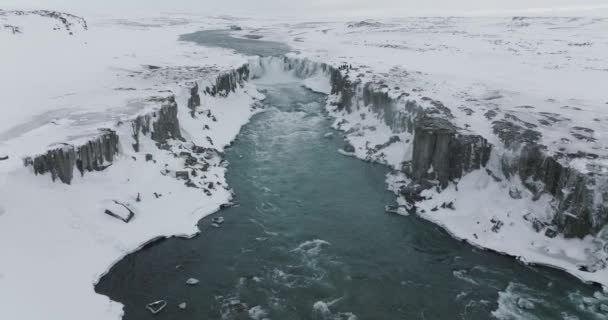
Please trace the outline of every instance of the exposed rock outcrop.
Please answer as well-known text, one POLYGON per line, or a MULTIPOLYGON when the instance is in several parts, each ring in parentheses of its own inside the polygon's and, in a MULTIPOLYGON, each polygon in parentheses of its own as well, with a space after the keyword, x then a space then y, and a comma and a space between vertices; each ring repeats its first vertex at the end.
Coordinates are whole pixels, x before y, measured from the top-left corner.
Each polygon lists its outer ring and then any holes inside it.
POLYGON ((206 87, 205 92, 213 96, 220 95, 218 96, 226 97, 230 92, 234 92, 239 84, 240 86, 244 80, 245 81, 249 79, 250 70, 248 65, 244 65, 236 69, 222 73, 216 78, 215 83, 211 88, 206 87))
MULTIPOLYGON (((412 179, 417 191, 421 191, 420 185, 433 186, 429 181, 435 181, 441 188, 445 188, 450 181, 456 181, 467 173, 485 167, 494 148, 485 138, 454 126, 450 120, 452 118, 450 110, 440 102, 425 97, 421 99, 432 107, 422 108, 417 101, 391 98, 381 85, 373 83, 362 84, 359 80, 351 81, 348 69, 328 67, 331 83, 331 93, 337 96, 335 103, 339 109, 353 112, 354 106, 369 106, 396 132, 407 131, 414 134, 412 162, 403 167, 405 171, 412 179)), ((555 222, 559 231, 567 237, 581 237, 598 232, 608 223, 608 175, 593 169, 583 172, 567 164, 575 158, 594 157, 587 154, 548 154, 543 146, 539 144, 542 134, 533 127, 518 119, 505 118, 493 122, 494 133, 503 141, 509 152, 499 156, 503 158, 502 165, 504 178, 509 179, 518 174, 525 187, 539 197, 545 192, 553 196, 556 211, 555 222)), ((413 189, 409 188, 406 193, 411 194, 413 189)))
POLYGON ((165 98, 151 98, 152 101, 155 101, 161 104, 160 109, 151 113, 139 116, 131 122, 134 141, 133 147, 136 152, 139 152, 139 137, 140 133, 146 135, 150 133, 150 138, 160 145, 164 144, 169 139, 183 139, 181 135, 178 117, 177 118, 178 107, 173 96, 165 98))
POLYGON ((480 136, 471 134, 465 134, 447 120, 435 117, 423 116, 416 123, 413 145, 413 151, 412 168, 410 174, 416 182, 424 179, 437 181, 442 188, 446 188, 449 182, 456 181, 469 172, 480 169, 486 165, 489 159, 492 147, 485 139, 480 136))
MULTIPOLYGON (((32 167, 36 175, 50 173, 53 181, 57 179, 66 184, 70 184, 76 167, 83 176, 88 171, 100 171, 111 165, 119 150, 119 136, 115 131, 108 129, 100 129, 100 134, 81 145, 64 144, 53 148, 40 155, 24 158, 25 167, 32 167)), ((132 147, 136 152, 140 152, 140 135, 147 135, 162 148, 166 147, 166 142, 171 139, 183 140, 178 117, 178 106, 173 95, 166 97, 149 97, 147 101, 161 106, 157 110, 141 115, 130 121, 133 141, 132 147)), ((207 88, 209 94, 216 94, 226 96, 249 78, 249 68, 246 64, 234 70, 223 73, 218 76, 212 89, 207 88)), ((200 99, 198 83, 191 90, 191 95, 187 105, 193 110, 200 105, 200 99)), ((146 157, 149 161, 153 159, 151 155, 146 157)))
POLYGON ((503 174, 508 178, 518 175, 525 187, 533 193, 537 198, 546 193, 550 194, 554 199, 554 203, 557 214, 554 221, 561 233, 568 237, 583 237, 589 234, 594 234, 604 227, 608 222, 608 176, 599 172, 591 171, 584 173, 571 167, 567 166, 568 158, 562 155, 548 155, 543 146, 533 143, 521 145, 514 155, 504 155, 502 161, 503 174))
POLYGON ((201 105, 201 99, 199 93, 199 88, 198 83, 195 82, 195 86, 190 89, 190 97, 188 100, 188 107, 191 111, 190 112, 191 115, 194 119, 195 113, 195 108, 201 105))
POLYGON ((76 166, 82 175, 88 171, 99 171, 104 169, 111 164, 115 155, 119 152, 118 143, 118 136, 115 131, 108 129, 100 129, 101 134, 95 138, 82 145, 77 146, 66 144, 56 148, 49 150, 45 153, 34 157, 29 157, 24 160, 24 165, 33 167, 34 173, 39 174, 51 173, 52 181, 59 179, 62 183, 70 184, 73 178, 73 171, 76 166))

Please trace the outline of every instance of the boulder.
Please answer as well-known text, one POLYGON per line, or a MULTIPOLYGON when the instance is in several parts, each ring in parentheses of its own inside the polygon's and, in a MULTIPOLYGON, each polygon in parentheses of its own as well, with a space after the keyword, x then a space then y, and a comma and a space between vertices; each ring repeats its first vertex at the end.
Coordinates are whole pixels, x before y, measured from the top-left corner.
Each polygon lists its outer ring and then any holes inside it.
POLYGON ((343 151, 349 153, 354 153, 355 151, 355 147, 351 144, 347 142, 343 148, 343 151))

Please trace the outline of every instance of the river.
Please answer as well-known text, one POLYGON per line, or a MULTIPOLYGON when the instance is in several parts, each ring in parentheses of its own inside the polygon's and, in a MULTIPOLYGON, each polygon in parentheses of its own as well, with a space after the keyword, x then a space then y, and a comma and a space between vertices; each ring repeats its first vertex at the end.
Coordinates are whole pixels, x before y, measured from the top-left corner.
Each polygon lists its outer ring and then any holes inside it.
POLYGON ((384 206, 394 203, 395 196, 386 190, 386 167, 344 156, 337 152, 344 144, 341 134, 330 129, 331 121, 323 111, 325 96, 311 92, 295 79, 278 83, 261 82, 256 84, 266 95, 266 111, 255 116, 243 129, 225 156, 229 162, 228 183, 235 190, 237 204, 199 222, 201 234, 193 239, 174 238, 162 241, 128 256, 112 268, 96 287, 96 291, 124 304, 126 320, 153 319, 446 319, 478 320, 493 319, 607 319, 599 310, 608 299, 591 286, 586 285, 565 273, 549 269, 526 266, 511 258, 480 250, 453 239, 440 228, 415 216, 401 216, 384 213, 384 206), (145 310, 145 305, 160 298, 168 301, 168 307, 156 316, 145 310), (219 229, 211 226, 211 218, 220 216, 226 219, 219 229), (193 277, 201 282, 194 286, 187 285, 186 280, 193 277), (188 305, 182 310, 177 306, 183 301, 188 305))

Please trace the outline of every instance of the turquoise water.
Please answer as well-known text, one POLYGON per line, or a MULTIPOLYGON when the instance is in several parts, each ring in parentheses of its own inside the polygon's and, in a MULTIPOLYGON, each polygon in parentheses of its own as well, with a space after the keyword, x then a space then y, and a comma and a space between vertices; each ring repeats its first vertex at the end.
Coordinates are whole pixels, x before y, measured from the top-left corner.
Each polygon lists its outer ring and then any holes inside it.
POLYGON ((180 40, 193 42, 205 46, 219 47, 231 49, 242 54, 250 56, 262 56, 285 55, 293 50, 288 45, 278 42, 269 41, 260 39, 235 38, 230 36, 231 32, 228 30, 204 30, 180 36, 180 40))
POLYGON ((385 178, 387 168, 341 155, 336 151, 345 144, 338 132, 328 139, 323 136, 330 131, 330 121, 323 112, 324 96, 310 92, 294 82, 261 87, 267 91, 266 111, 257 115, 245 126, 234 144, 225 154, 229 163, 228 182, 234 189, 239 204, 200 221, 201 235, 192 239, 168 239, 122 259, 100 282, 95 290, 125 304, 125 319, 468 319, 494 319, 493 311, 499 310, 504 319, 606 319, 598 312, 603 296, 592 297, 598 289, 583 284, 564 273, 542 268, 527 267, 510 258, 479 250, 453 239, 438 227, 414 216, 398 216, 385 213, 383 206, 394 203, 394 195, 386 191, 385 178), (145 309, 146 304, 159 299, 168 300, 167 309, 154 316, 145 309), (220 229, 211 227, 211 217, 223 216, 226 220, 220 229), (191 276, 201 281, 195 287, 184 283, 191 276), (188 303, 185 311, 178 308, 180 302, 188 303))

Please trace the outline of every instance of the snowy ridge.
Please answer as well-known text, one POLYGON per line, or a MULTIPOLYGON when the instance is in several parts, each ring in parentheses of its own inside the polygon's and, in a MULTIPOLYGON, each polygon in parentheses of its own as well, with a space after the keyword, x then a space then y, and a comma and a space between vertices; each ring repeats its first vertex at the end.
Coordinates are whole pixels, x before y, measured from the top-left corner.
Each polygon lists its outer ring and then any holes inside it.
POLYGON ((85 31, 89 28, 85 19, 69 13, 45 10, 24 11, 14 10, 8 11, 0 9, 0 30, 8 31, 15 35, 26 32, 34 32, 46 29, 48 30, 63 31, 71 35, 75 32, 80 32, 85 31), (43 20, 38 18, 44 18, 43 20))

